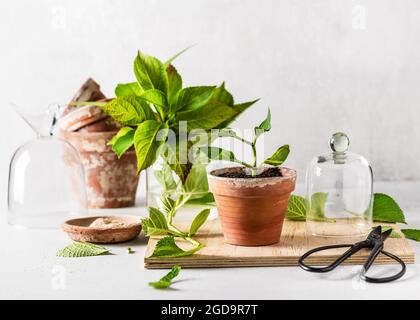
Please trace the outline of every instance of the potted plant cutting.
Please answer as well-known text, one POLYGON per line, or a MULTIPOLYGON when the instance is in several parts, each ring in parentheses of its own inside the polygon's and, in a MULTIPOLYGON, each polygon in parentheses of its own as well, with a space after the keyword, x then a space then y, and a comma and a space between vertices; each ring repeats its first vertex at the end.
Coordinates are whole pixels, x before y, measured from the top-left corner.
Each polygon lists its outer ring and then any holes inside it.
POLYGON ((242 103, 235 103, 233 96, 225 87, 224 83, 218 86, 200 86, 184 87, 182 78, 172 63, 185 49, 165 62, 139 51, 134 61, 133 67, 136 81, 117 85, 115 89, 115 98, 105 102, 82 102, 75 105, 91 105, 98 106, 122 126, 108 143, 119 158, 134 148, 137 159, 137 173, 149 168, 159 159, 162 163, 161 169, 153 173, 163 188, 157 202, 158 208, 149 206, 149 217, 141 222, 146 235, 167 235, 162 241, 164 247, 171 245, 178 254, 180 249, 176 247, 172 237, 184 238, 195 247, 187 253, 190 254, 203 247, 192 237, 207 218, 210 210, 206 209, 200 211, 193 220, 189 231, 179 230, 173 223, 173 219, 178 211, 186 204, 192 202, 200 204, 214 201, 213 195, 209 192, 206 168, 207 161, 201 161, 201 157, 196 157, 195 149, 204 141, 209 142, 229 131, 227 127, 241 114, 259 99, 242 103), (221 135, 212 134, 216 129, 221 135))
POLYGON ((237 158, 233 152, 216 147, 209 147, 199 149, 206 153, 211 160, 226 160, 241 164, 237 167, 227 167, 211 171, 208 176, 210 188, 214 195, 224 235, 225 241, 230 244, 244 246, 258 246, 274 244, 279 241, 290 194, 295 189, 296 171, 281 166, 286 159, 290 151, 288 145, 281 146, 268 158, 258 165, 256 147, 256 143, 261 134, 271 129, 271 116, 269 109, 267 117, 259 126, 255 127, 253 140, 249 141, 237 135, 231 130, 230 138, 238 139, 252 148, 253 163, 249 164, 237 158))

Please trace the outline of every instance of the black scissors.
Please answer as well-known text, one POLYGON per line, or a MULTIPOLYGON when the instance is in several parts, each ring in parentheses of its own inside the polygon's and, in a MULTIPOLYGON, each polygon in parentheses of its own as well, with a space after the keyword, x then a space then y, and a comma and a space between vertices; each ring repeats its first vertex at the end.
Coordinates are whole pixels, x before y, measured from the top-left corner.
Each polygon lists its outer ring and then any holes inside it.
POLYGON ((354 244, 346 244, 325 246, 313 249, 304 254, 298 261, 300 267, 306 271, 318 273, 325 273, 333 270, 351 256, 362 249, 366 248, 371 249, 371 252, 361 271, 361 278, 367 282, 376 283, 383 283, 396 280, 402 277, 406 271, 406 265, 400 258, 388 252, 383 250, 384 245, 384 241, 388 238, 392 231, 392 228, 382 233, 382 229, 380 225, 370 232, 366 240, 358 242, 354 244), (366 276, 366 273, 373 263, 376 258, 381 253, 398 262, 402 267, 400 272, 391 276, 380 278, 374 278, 366 276), (342 248, 344 247, 350 247, 347 251, 330 265, 323 267, 312 267, 305 264, 304 260, 311 255, 319 251, 338 248, 342 248))

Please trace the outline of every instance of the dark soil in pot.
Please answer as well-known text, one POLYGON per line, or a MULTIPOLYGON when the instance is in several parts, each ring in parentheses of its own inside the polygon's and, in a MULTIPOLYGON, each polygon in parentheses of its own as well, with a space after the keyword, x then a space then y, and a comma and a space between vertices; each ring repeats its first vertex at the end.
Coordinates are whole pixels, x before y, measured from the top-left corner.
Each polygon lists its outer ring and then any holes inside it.
POLYGON ((255 175, 252 175, 249 171, 251 170, 250 169, 239 167, 234 167, 236 168, 231 168, 231 170, 226 170, 216 175, 219 177, 232 178, 245 178, 249 179, 256 178, 264 178, 277 177, 281 177, 282 175, 281 169, 278 167, 271 167, 263 168, 263 170, 255 175))

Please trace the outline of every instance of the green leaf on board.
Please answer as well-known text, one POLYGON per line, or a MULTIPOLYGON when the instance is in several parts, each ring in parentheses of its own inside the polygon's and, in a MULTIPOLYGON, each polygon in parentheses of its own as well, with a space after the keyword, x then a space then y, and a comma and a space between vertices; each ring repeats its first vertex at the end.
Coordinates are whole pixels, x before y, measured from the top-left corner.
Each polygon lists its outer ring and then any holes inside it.
POLYGON ((417 241, 420 241, 420 230, 418 229, 402 229, 401 231, 405 236, 406 238, 417 241))
POLYGON ((288 205, 286 213, 286 219, 290 220, 299 221, 305 221, 306 217, 307 203, 305 198, 301 196, 295 195, 292 194, 289 199, 288 205))
POLYGON ((210 209, 205 209, 198 213, 197 215, 194 219, 190 227, 189 234, 190 237, 196 234, 200 227, 204 224, 208 217, 210 213, 210 209))
POLYGON ((142 222, 142 229, 146 236, 164 235, 168 233, 169 231, 167 222, 165 217, 164 214, 157 209, 152 207, 148 208, 149 213, 149 217, 147 218, 142 219, 141 224, 142 222))
POLYGON ((165 289, 171 286, 172 282, 173 279, 178 276, 181 270, 181 267, 179 266, 173 266, 169 272, 170 273, 168 273, 158 281, 154 282, 149 282, 149 285, 155 288, 160 289, 165 289))
POLYGON ((157 257, 155 258, 164 257, 173 258, 189 256, 193 254, 202 249, 206 245, 201 244, 197 246, 192 249, 185 251, 176 245, 175 241, 173 236, 166 236, 158 241, 151 257, 157 257))
POLYGON ((142 91, 137 82, 134 82, 130 83, 118 84, 115 89, 115 93, 116 97, 131 96, 137 96, 141 94, 143 92, 142 91))
MULTIPOLYGON (((377 222, 400 223, 406 223, 404 214, 396 202, 390 196, 380 193, 374 193, 373 220, 377 222)), ((304 197, 295 195, 291 195, 286 214, 286 218, 290 220, 300 220, 302 221, 306 219, 307 203, 304 197)), ((327 197, 327 193, 315 193, 312 197, 312 214, 313 220, 319 219, 323 220, 325 217, 325 205, 327 197)), ((394 230, 392 235, 396 236, 397 232, 394 230)), ((386 229, 390 227, 382 227, 386 229)), ((331 221, 335 221, 332 218, 331 221)))
POLYGON ((310 213, 310 219, 314 221, 329 222, 335 222, 335 220, 330 218, 326 218, 325 215, 325 207, 328 196, 328 193, 322 192, 319 192, 312 194, 311 198, 310 213))
POLYGON ((381 193, 374 193, 373 210, 373 220, 375 221, 395 223, 406 223, 404 213, 394 199, 388 195, 381 193))
POLYGON ((135 132, 133 128, 129 127, 124 127, 119 130, 119 131, 107 144, 112 146, 112 149, 117 155, 119 159, 128 149, 133 146, 134 142, 134 134, 135 132))
POLYGON ((158 134, 161 130, 165 130, 160 138, 164 140, 164 136, 167 135, 167 125, 164 123, 160 123, 154 120, 147 120, 139 124, 135 132, 134 139, 134 144, 138 163, 137 168, 138 172, 142 171, 152 165, 156 160, 159 147, 163 142, 163 141, 157 141, 158 134))
POLYGON ((275 166, 280 166, 287 158, 290 152, 290 150, 289 145, 283 145, 275 151, 275 153, 270 157, 264 161, 264 163, 275 166))
POLYGON ((134 62, 134 72, 138 83, 141 89, 144 91, 155 89, 162 91, 165 94, 167 94, 168 86, 168 80, 166 72, 166 68, 163 63, 156 58, 151 56, 146 55, 139 51, 137 56, 134 62))
POLYGON ((140 98, 136 96, 122 96, 114 99, 102 106, 102 110, 105 112, 118 122, 126 126, 137 125, 141 123, 146 120, 156 119, 153 112, 148 104, 140 98))
POLYGON ((81 257, 96 256, 109 254, 109 250, 101 246, 93 244, 86 242, 74 242, 74 243, 57 252, 57 256, 60 257, 81 257))

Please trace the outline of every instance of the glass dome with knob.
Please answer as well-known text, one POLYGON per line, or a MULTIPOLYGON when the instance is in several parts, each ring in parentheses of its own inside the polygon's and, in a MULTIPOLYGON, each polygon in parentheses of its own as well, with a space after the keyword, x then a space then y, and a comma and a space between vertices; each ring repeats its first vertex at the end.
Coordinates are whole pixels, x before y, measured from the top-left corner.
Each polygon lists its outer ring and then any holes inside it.
POLYGON ((307 168, 306 182, 307 190, 307 226, 309 234, 320 236, 360 236, 366 234, 371 230, 372 220, 373 177, 372 170, 367 160, 361 156, 347 151, 350 143, 348 136, 344 133, 339 132, 332 135, 330 145, 332 152, 320 155, 312 159, 307 168))
POLYGON ((32 108, 23 108, 12 104, 14 109, 36 134, 36 138, 20 146, 14 154, 11 160, 9 170, 8 197, 8 223, 13 226, 38 229, 58 229, 65 220, 87 215, 87 200, 84 176, 84 169, 76 149, 67 142, 58 138, 53 135, 54 127, 59 106, 55 105, 44 111, 39 110, 34 112, 32 108))

